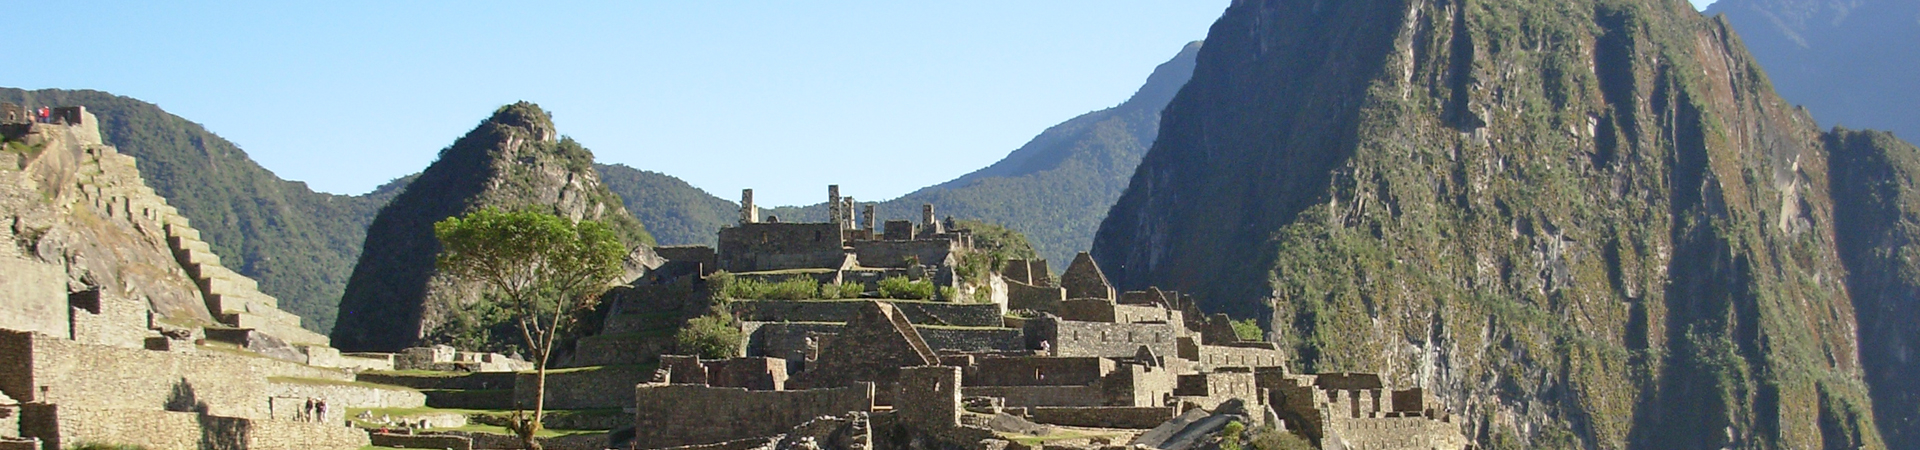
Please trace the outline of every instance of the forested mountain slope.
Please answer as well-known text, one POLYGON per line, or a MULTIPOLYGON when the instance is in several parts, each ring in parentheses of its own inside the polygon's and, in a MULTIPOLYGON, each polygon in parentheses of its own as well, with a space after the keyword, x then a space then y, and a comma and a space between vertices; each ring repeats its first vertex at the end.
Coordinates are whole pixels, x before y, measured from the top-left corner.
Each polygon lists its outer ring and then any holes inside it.
MULTIPOLYGON (((1274 333, 1309 371, 1371 371, 1436 392, 1487 448, 1882 448, 1862 367, 1855 312, 1839 247, 1828 165, 1832 139, 1805 112, 1780 99, 1727 23, 1696 14, 1687 3, 1663 0, 1377 1, 1240 0, 1213 27, 1191 80, 1164 112, 1160 136, 1097 234, 1092 250, 1106 274, 1127 289, 1154 285, 1194 293, 1212 310, 1268 315, 1274 333)), ((1882 151, 1889 143, 1875 140, 1857 144, 1882 151)))

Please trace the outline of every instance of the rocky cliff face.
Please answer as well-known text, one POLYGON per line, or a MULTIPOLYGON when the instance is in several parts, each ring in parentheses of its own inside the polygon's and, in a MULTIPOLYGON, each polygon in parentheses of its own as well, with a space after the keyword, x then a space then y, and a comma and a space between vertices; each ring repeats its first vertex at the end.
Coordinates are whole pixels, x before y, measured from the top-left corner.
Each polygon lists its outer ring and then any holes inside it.
POLYGON ((368 229, 365 247, 340 303, 340 318, 333 334, 335 347, 350 350, 396 350, 417 343, 424 333, 447 320, 449 312, 468 303, 478 291, 473 286, 437 273, 433 265, 440 245, 432 233, 432 223, 479 208, 496 207, 506 209, 533 208, 577 220, 601 220, 613 226, 631 248, 652 245, 652 238, 600 181, 593 168, 592 153, 570 139, 559 137, 549 115, 533 104, 524 102, 502 107, 471 132, 441 152, 440 157, 379 212, 368 229))
POLYGON ((1920 258, 1920 196, 1920 150, 1885 133, 1837 130, 1826 138, 1831 154, 1832 189, 1840 254, 1849 271, 1847 285, 1858 315, 1861 357, 1873 397, 1875 417, 1890 448, 1914 448, 1920 445, 1920 403, 1920 383, 1913 374, 1920 373, 1920 258))
POLYGON ((1309 0, 1240 0, 1213 26, 1192 79, 1165 111, 1159 138, 1099 231, 1092 252, 1121 287, 1161 286, 1198 294, 1211 310, 1270 315, 1272 334, 1310 371, 1365 370, 1438 392, 1482 444, 1490 448, 1881 448, 1863 375, 1855 314, 1839 249, 1828 167, 1830 140, 1808 115, 1781 100, 1725 22, 1703 18, 1682 2, 1655 0, 1333 2, 1309 0))

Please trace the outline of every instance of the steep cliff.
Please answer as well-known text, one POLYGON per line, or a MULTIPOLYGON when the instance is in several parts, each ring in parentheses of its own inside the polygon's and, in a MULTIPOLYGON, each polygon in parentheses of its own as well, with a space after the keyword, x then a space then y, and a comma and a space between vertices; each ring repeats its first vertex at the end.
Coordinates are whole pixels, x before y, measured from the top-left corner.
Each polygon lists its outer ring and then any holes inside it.
POLYGON ((1104 222, 1092 247, 1098 262, 1124 288, 1158 285, 1197 294, 1210 310, 1269 315, 1272 335, 1293 350, 1306 371, 1379 371, 1400 384, 1426 387, 1467 418, 1469 435, 1491 448, 1880 448, 1856 345, 1854 310, 1837 246, 1824 136, 1810 117, 1781 100, 1725 22, 1703 18, 1683 2, 1660 0, 1507 1, 1409 0, 1370 2, 1240 0, 1213 26, 1192 79, 1165 111, 1160 136, 1104 222))
POLYGON ((335 346, 349 350, 394 350, 412 345, 476 295, 475 287, 438 273, 433 266, 440 247, 432 232, 432 223, 478 208, 495 207, 506 209, 532 208, 575 219, 602 220, 613 226, 630 247, 644 247, 654 242, 642 225, 629 214, 620 200, 603 185, 593 169, 593 154, 573 140, 558 135, 549 115, 531 103, 521 102, 500 108, 474 130, 441 152, 438 158, 377 214, 369 228, 363 251, 341 299, 338 323, 333 331, 335 346))
POLYGON ((1848 269, 1847 286, 1858 312, 1861 357, 1874 400, 1875 416, 1890 448, 1914 448, 1920 444, 1920 381, 1914 377, 1920 367, 1920 307, 1920 150, 1885 133, 1837 130, 1826 138, 1832 157, 1832 189, 1840 254, 1848 269))
POLYGON ((1920 3, 1909 0, 1719 0, 1707 9, 1707 15, 1724 14, 1744 40, 1749 50, 1765 69, 1780 95, 1790 102, 1806 106, 1823 124, 1889 130, 1909 141, 1920 138, 1920 83, 1920 36, 1920 3))

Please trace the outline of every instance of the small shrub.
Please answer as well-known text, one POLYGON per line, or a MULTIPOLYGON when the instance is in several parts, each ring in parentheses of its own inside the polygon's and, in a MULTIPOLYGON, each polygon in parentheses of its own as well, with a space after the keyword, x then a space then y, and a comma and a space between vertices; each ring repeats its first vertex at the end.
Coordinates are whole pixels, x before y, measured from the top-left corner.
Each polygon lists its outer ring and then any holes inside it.
POLYGON ((1254 319, 1250 318, 1230 322, 1235 335, 1240 341, 1247 341, 1256 342, 1265 340, 1264 332, 1254 319))
POLYGON ((931 282, 925 281, 911 281, 905 277, 897 276, 883 279, 878 283, 879 293, 882 298, 923 300, 933 298, 935 290, 931 282))
POLYGON ((729 358, 734 356, 742 340, 742 335, 731 319, 717 314, 710 314, 690 320, 676 335, 676 345, 679 352, 711 359, 729 358))
POLYGON ((713 303, 718 304, 734 299, 731 295, 738 280, 736 276, 731 273, 724 271, 717 271, 705 279, 709 290, 713 303))
POLYGON ((818 298, 820 290, 820 283, 810 277, 796 277, 773 283, 758 283, 761 289, 758 298, 776 300, 805 300, 818 298))
POLYGON ((1262 428, 1253 435, 1249 442, 1250 446, 1255 450, 1311 450, 1315 449, 1312 443, 1305 438, 1293 433, 1270 428, 1262 428))
POLYGON ((1222 450, 1242 450, 1242 438, 1246 428, 1244 424, 1238 421, 1232 421, 1225 426, 1222 430, 1218 447, 1222 450))
POLYGON ((859 298, 864 292, 864 285, 857 283, 842 283, 838 284, 820 284, 820 298, 825 299, 852 299, 859 298))

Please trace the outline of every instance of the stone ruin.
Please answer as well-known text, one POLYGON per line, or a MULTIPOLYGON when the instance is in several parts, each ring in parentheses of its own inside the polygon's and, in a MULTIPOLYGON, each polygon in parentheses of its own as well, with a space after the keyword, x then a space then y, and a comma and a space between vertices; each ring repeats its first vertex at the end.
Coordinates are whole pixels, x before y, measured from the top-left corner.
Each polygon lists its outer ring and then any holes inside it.
MULTIPOLYGON (((658 371, 634 389, 635 449, 894 448, 901 442, 940 443, 948 448, 1026 448, 1010 437, 1055 428, 1123 430, 1147 448, 1186 448, 1170 437, 1199 426, 1223 427, 1225 420, 1201 420, 1210 414, 1296 432, 1329 448, 1470 448, 1445 407, 1419 389, 1388 391, 1376 376, 1364 374, 1297 375, 1287 372, 1288 357, 1273 343, 1240 341, 1225 315, 1203 315, 1189 295, 1155 289, 1117 293, 1093 259, 1082 252, 1056 280, 1044 260, 1008 260, 991 284, 1004 289, 1004 303, 977 304, 903 301, 883 299, 794 301, 739 299, 728 304, 746 338, 734 358, 717 359, 662 355, 658 371), (801 440, 815 447, 786 447, 801 440)), ((872 216, 857 228, 844 213, 857 205, 841 202, 829 215, 841 219, 826 224, 743 224, 723 230, 718 252, 692 248, 660 252, 687 275, 707 273, 706 263, 726 269, 784 270, 828 267, 861 268, 869 258, 857 249, 864 238, 887 242, 946 240, 956 248, 963 239, 923 214, 922 222, 890 221, 885 233, 871 234, 872 216)), ((750 190, 743 205, 742 219, 754 217, 750 190)))
POLYGON ((722 270, 738 274, 801 271, 825 283, 861 283, 872 289, 880 279, 896 276, 929 281, 940 287, 964 287, 954 272, 955 258, 972 248, 972 232, 935 219, 931 205, 924 206, 921 221, 886 221, 884 229, 877 229, 872 204, 862 204, 839 194, 839 185, 828 188, 828 221, 820 223, 761 222, 751 189, 744 189, 739 223, 719 230, 717 248, 695 247, 663 248, 662 252, 696 252, 713 254, 712 260, 693 261, 703 265, 699 271, 722 270), (864 219, 856 221, 855 209, 864 210, 864 219))
POLYGON ((365 432, 346 426, 341 414, 349 407, 420 407, 425 399, 419 391, 354 384, 350 368, 373 363, 337 353, 324 336, 301 328, 301 318, 278 309, 275 298, 259 292, 255 281, 226 269, 185 217, 144 183, 135 160, 101 141, 97 119, 82 107, 51 108, 47 121, 20 105, 0 104, 0 136, 33 152, 0 152, 0 213, 15 225, 0 231, 12 242, 36 244, 0 246, 0 333, 0 449, 61 449, 87 442, 140 445, 154 450, 216 448, 360 448, 370 442, 365 432))

